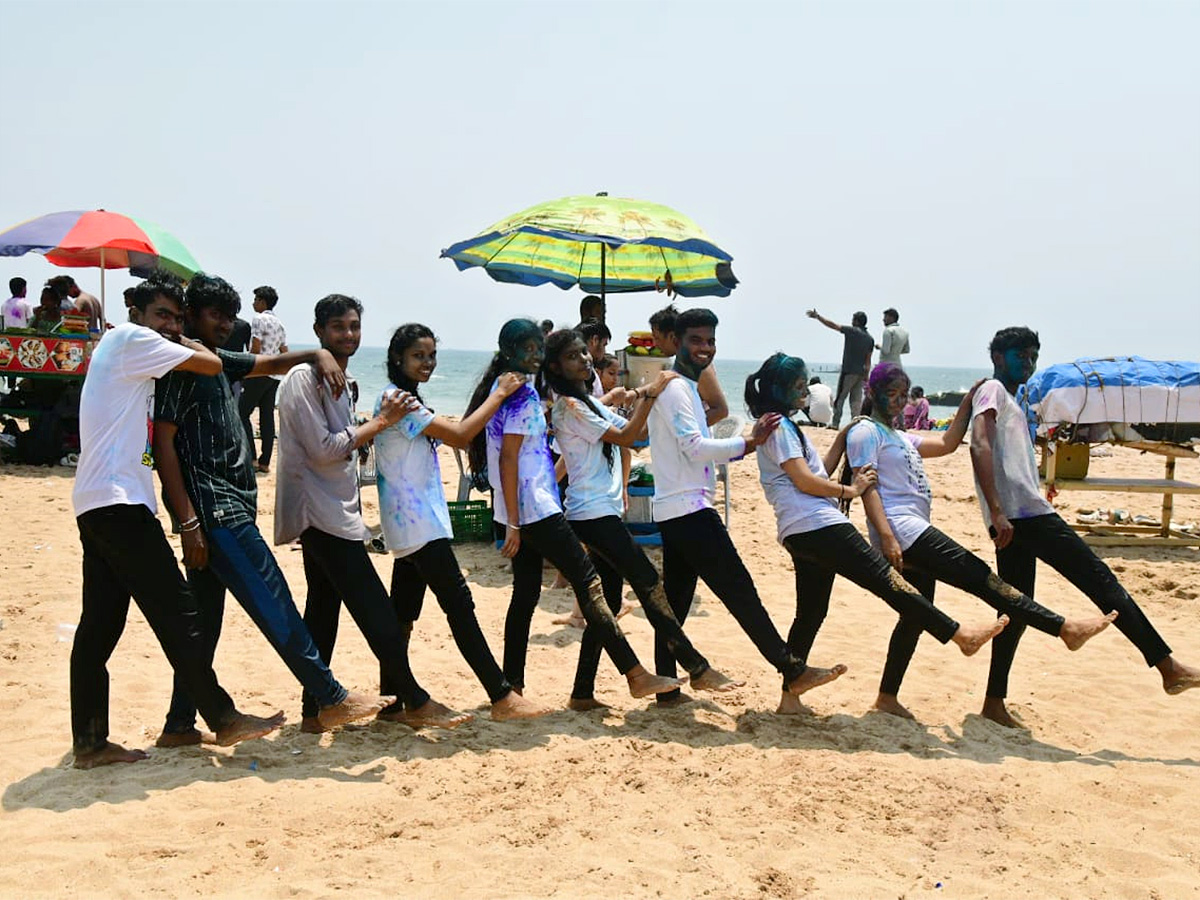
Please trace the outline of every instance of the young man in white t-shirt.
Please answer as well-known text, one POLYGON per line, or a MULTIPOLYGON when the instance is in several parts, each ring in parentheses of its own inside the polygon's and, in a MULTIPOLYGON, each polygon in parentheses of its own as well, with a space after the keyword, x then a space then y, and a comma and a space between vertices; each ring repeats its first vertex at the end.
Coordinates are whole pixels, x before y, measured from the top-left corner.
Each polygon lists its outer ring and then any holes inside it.
MULTIPOLYGON (((779 425, 778 413, 758 419, 749 438, 712 439, 697 384, 715 356, 717 316, 708 309, 693 309, 677 314, 673 326, 677 349, 673 370, 682 375, 665 386, 649 416, 650 443, 655 482, 653 513, 663 538, 663 584, 670 605, 680 625, 687 619, 699 577, 727 607, 767 661, 783 674, 787 691, 798 695, 828 677, 828 670, 811 669, 791 651, 768 616, 752 580, 714 507, 716 465, 740 458, 757 447, 779 425)), ((656 634, 655 651, 657 674, 674 678, 676 662, 664 636, 656 634)), ((657 696, 660 705, 671 705, 686 699, 677 690, 657 696)))
POLYGON ((27 288, 27 283, 25 279, 20 277, 13 277, 9 282, 11 296, 3 305, 2 309, 3 325, 4 329, 13 328, 28 328, 32 326, 33 308, 26 298, 27 288))
POLYGON ((155 380, 176 369, 210 375, 221 372, 221 360, 198 343, 182 337, 182 290, 178 280, 165 276, 138 285, 131 310, 132 321, 113 328, 93 353, 80 402, 80 457, 72 496, 83 550, 82 611, 71 654, 70 683, 74 763, 79 769, 144 759, 148 754, 109 742, 107 662, 124 628, 130 597, 138 604, 177 674, 183 679, 218 743, 226 746, 271 732, 283 724, 283 713, 265 719, 240 713, 218 682, 206 657, 196 605, 155 514, 157 507, 152 474, 152 438, 155 380))
MULTIPOLYGON (((1036 332, 1024 327, 1008 327, 996 333, 989 347, 995 375, 978 389, 974 398, 971 450, 977 493, 984 520, 996 544, 997 570, 1001 579, 1032 598, 1038 558, 1047 563, 1090 598, 1103 612, 1119 611, 1115 625, 1140 650, 1148 665, 1160 670, 1164 690, 1172 695, 1200 685, 1200 670, 1175 661, 1168 646, 1112 572, 1054 510, 1053 506, 1042 496, 1032 440, 1025 411, 1013 397, 1035 370, 1041 343, 1036 332)), ((1004 706, 1009 671, 1024 627, 1015 622, 994 640, 990 677, 981 715, 1012 728, 1020 725, 1004 706)))

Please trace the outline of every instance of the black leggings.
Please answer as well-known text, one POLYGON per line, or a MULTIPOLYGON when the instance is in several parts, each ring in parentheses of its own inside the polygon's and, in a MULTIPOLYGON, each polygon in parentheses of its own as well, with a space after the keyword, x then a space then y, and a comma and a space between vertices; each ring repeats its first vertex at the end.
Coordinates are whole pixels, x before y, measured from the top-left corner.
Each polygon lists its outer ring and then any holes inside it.
POLYGON ((620 630, 614 615, 604 602, 599 578, 584 549, 561 513, 556 513, 544 519, 520 526, 520 547, 513 559, 513 592, 505 624, 504 675, 514 687, 523 688, 530 626, 541 591, 543 559, 547 560, 564 575, 574 591, 582 612, 590 627, 598 629, 597 637, 621 674, 625 674, 638 665, 637 657, 620 630))
MULTIPOLYGON (((660 584, 659 574, 618 517, 612 515, 601 518, 569 521, 570 526, 581 542, 586 545, 589 557, 601 580, 607 605, 615 615, 621 607, 623 582, 627 580, 637 596, 656 634, 662 633, 674 656, 694 679, 708 670, 709 664, 690 642, 672 611, 660 584)), ((583 635, 572 699, 590 699, 593 695, 595 678, 600 658, 601 646, 596 629, 589 625, 583 635)))
MULTIPOLYGON (((663 579, 666 595, 677 620, 683 624, 690 610, 698 578, 702 579, 734 617, 764 658, 783 675, 785 685, 796 679, 807 667, 802 658, 792 651, 776 629, 763 605, 752 580, 716 511, 708 508, 658 523, 663 539, 663 579)), ((656 632, 655 643, 656 672, 660 675, 674 677, 676 659, 665 635, 656 632)), ((677 696, 678 690, 659 695, 661 700, 677 696)))
POLYGON ((796 617, 788 636, 788 646, 799 658, 806 659, 827 613, 834 577, 841 575, 882 599, 920 632, 927 631, 943 644, 947 643, 959 628, 958 623, 934 606, 894 570, 883 555, 869 544, 849 521, 816 530, 786 536, 784 545, 794 561, 796 582, 796 617))
MULTIPOLYGON (((410 633, 420 615, 427 586, 431 588, 446 617, 458 648, 493 703, 507 696, 512 689, 488 647, 476 616, 472 595, 463 575, 449 540, 444 538, 429 542, 413 553, 394 560, 391 579, 391 600, 401 626, 410 633)), ((382 694, 395 694, 397 686, 392 684, 387 669, 381 666, 380 689, 382 694)))
MULTIPOLYGON (((1141 652, 1148 666, 1155 666, 1170 656, 1171 650, 1144 613, 1107 566, 1059 515, 1053 513, 1029 518, 1010 520, 1013 527, 1013 538, 1009 546, 996 552, 997 566, 1000 578, 1032 597, 1036 578, 1036 563, 1039 558, 1052 567, 1089 598, 1104 614, 1115 610, 1120 613, 1114 624, 1141 652)), ((987 693, 990 698, 1004 698, 1007 694, 1009 673, 1024 626, 1009 625, 994 641, 987 693)))
MULTIPOLYGON (((916 540, 904 553, 904 576, 932 603, 937 582, 941 581, 979 598, 1002 614, 1008 614, 1011 619, 1010 628, 1023 628, 1027 624, 1052 636, 1058 636, 1064 621, 1063 617, 1040 605, 992 572, 985 562, 931 525, 916 540)), ((892 634, 880 686, 880 693, 896 695, 918 642, 921 630, 902 615, 892 634)))

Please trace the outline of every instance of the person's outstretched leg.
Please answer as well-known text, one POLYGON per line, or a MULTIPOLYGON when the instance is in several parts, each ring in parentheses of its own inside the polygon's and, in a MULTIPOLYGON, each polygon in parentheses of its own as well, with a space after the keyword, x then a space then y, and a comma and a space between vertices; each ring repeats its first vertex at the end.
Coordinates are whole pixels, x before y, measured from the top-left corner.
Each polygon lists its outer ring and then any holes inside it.
MULTIPOLYGON (((903 718, 914 719, 913 714, 898 700, 898 694, 908 667, 923 632, 920 622, 914 618, 901 615, 891 635, 878 693, 873 709, 903 718)), ((936 580, 932 575, 906 565, 903 574, 905 580, 932 604, 935 600, 936 580)))

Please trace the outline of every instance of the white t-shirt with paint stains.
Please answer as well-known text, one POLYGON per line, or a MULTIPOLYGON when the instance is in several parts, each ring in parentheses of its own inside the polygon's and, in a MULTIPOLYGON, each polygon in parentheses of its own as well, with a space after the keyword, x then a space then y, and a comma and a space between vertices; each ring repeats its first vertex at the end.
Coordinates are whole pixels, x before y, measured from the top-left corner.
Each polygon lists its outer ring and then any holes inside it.
MULTIPOLYGON (((931 489, 917 448, 923 439, 908 432, 899 432, 873 421, 863 421, 852 426, 847 437, 847 455, 852 468, 874 465, 878 478, 876 488, 890 526, 902 550, 907 550, 930 525, 931 507, 931 489)), ((878 534, 870 527, 871 542, 876 546, 881 546, 878 534)))
MULTIPOLYGON (((424 431, 434 419, 434 414, 423 405, 377 435, 374 441, 381 526, 388 549, 396 557, 407 557, 435 539, 452 539, 453 533, 441 478, 437 449, 439 442, 426 437, 424 431)), ((390 383, 376 402, 374 412, 377 416, 384 396, 398 389, 390 383)))

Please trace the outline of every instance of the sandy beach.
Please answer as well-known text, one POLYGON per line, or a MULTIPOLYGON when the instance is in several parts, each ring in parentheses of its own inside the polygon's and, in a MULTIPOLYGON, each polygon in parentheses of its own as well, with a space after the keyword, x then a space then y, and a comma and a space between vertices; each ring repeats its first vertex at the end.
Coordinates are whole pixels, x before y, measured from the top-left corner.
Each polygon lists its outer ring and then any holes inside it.
MULTIPOLYGON (((274 736, 235 747, 152 750, 149 761, 83 773, 69 768, 68 627, 78 619, 81 553, 70 504, 71 469, 0 468, 5 514, 0 524, 2 703, 0 836, 10 848, 0 863, 0 893, 6 896, 513 897, 911 898, 920 896, 1178 898, 1200 896, 1200 690, 1173 699, 1115 628, 1072 655, 1045 635, 1027 633, 1014 670, 1010 705, 1030 731, 1009 731, 979 717, 989 652, 970 659, 924 638, 901 695, 918 722, 869 713, 894 616, 882 602, 840 579, 811 663, 849 665, 846 677, 809 695, 813 716, 777 717, 779 681, 724 609, 701 584, 687 631, 712 664, 748 683, 736 692, 664 712, 631 698, 610 662, 602 663, 597 695, 613 709, 585 714, 562 711, 533 722, 495 724, 432 596, 428 596, 411 654, 416 675, 438 700, 477 713, 477 720, 451 732, 419 732, 380 722, 315 737, 299 732, 299 687, 231 598, 215 669, 242 709, 260 714, 283 708, 291 721, 274 736)), ((1200 662, 1200 551, 1110 548, 1101 551, 1183 661, 1200 662)), ((112 740, 148 748, 159 732, 171 689, 170 668, 136 608, 110 664, 112 740)), ((793 574, 750 460, 733 465, 733 536, 779 629, 786 633, 794 611, 793 574)), ((550 622, 572 603, 548 572, 531 639, 527 695, 561 706, 568 698, 580 632, 550 622)), ((964 450, 929 463, 936 525, 991 561, 964 450)), ((487 544, 458 547, 492 651, 498 653, 510 582, 506 562, 487 544)), ((347 616, 332 667, 347 686, 372 688, 378 667, 347 616)), ((1056 505, 1070 521, 1079 507, 1116 507, 1157 516, 1158 495, 1063 493, 1056 505)), ((1161 477, 1161 458, 1121 449, 1092 460, 1091 475, 1161 477)), ((1093 605, 1044 566, 1037 598, 1063 614, 1090 614, 1093 605)), ((942 586, 938 603, 964 622, 993 616, 981 602, 942 586)), ((640 611, 621 621, 644 662, 652 661, 652 632, 640 611)), ((300 604, 305 590, 299 550, 283 546, 277 554, 300 604)), ((274 475, 260 479, 260 528, 271 534, 274 475)), ((1200 496, 1175 498, 1176 522, 1200 521, 1200 496)), ((1200 460, 1181 460, 1177 477, 1200 482, 1200 460)), ((374 490, 366 490, 367 521, 376 521, 374 490)), ((386 581, 391 557, 372 557, 386 581)), ((458 474, 444 447, 443 472, 458 474)), ((823 447, 832 436, 808 432, 823 447)))

